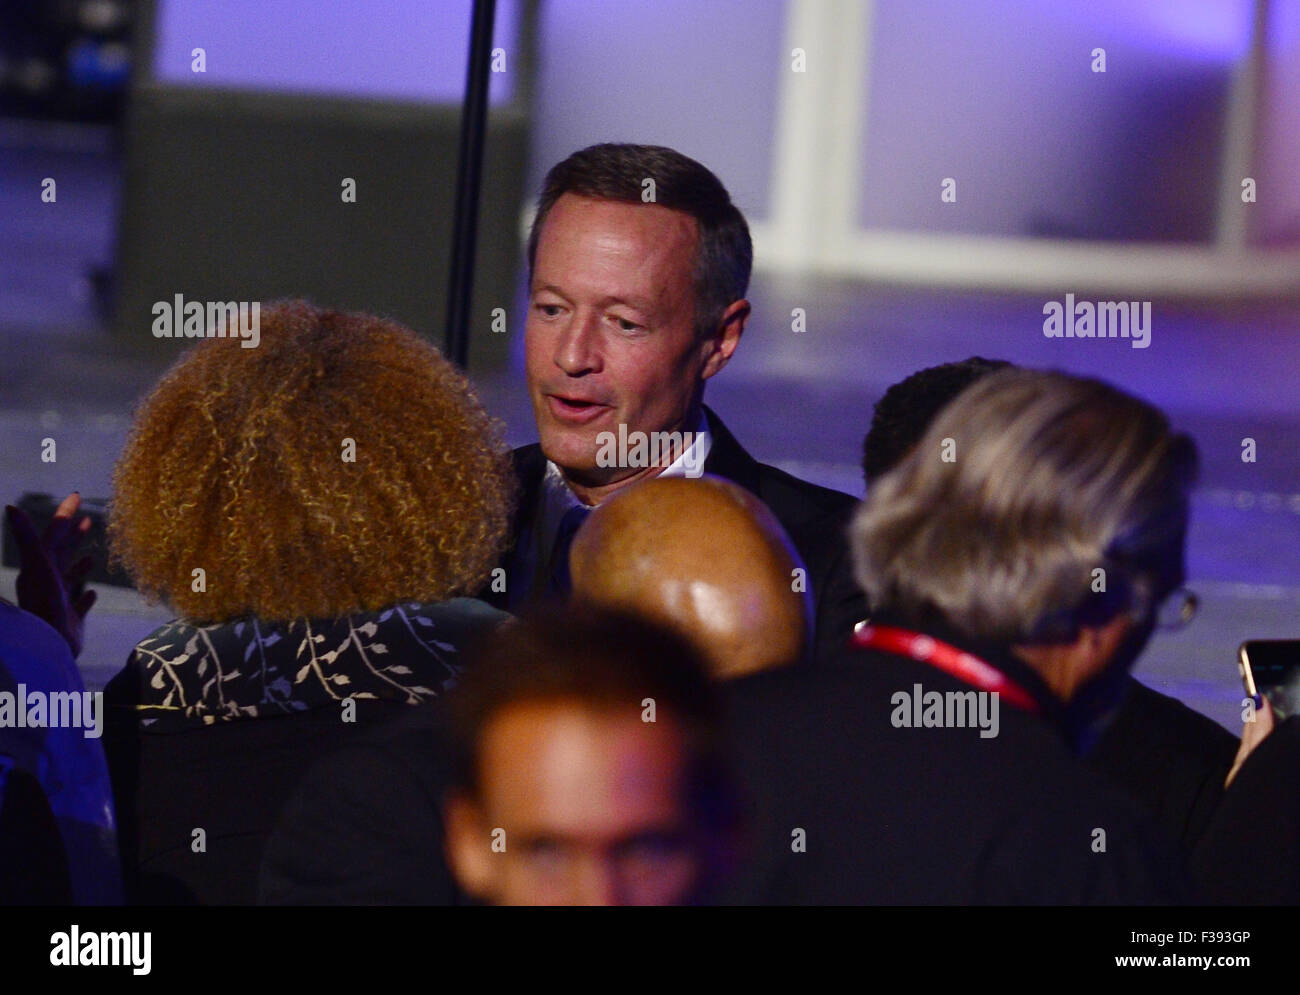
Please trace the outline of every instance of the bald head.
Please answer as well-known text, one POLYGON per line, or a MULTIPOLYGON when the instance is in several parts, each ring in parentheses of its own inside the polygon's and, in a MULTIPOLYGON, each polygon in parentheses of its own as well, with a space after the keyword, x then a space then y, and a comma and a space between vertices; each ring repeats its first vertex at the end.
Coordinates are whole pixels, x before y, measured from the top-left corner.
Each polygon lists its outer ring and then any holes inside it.
POLYGON ((655 478, 622 490, 596 507, 576 534, 570 557, 574 599, 633 612, 665 623, 693 640, 708 657, 714 676, 733 677, 797 660, 805 650, 810 614, 806 583, 795 583, 795 570, 804 568, 787 535, 769 509, 747 491, 718 477, 655 478))

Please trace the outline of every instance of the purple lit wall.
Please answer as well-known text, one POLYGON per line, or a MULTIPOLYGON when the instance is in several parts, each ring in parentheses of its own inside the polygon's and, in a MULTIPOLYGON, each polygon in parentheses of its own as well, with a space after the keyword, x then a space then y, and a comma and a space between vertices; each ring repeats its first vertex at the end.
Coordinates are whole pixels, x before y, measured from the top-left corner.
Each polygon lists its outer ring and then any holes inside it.
POLYGON ((783 0, 657 0, 653 3, 548 0, 541 6, 531 183, 535 190, 549 167, 577 149, 604 140, 669 145, 705 163, 721 177, 739 206, 752 219, 767 218, 777 98, 782 71, 788 71, 788 60, 782 57, 786 4, 783 0))
MULTIPOLYGON (((200 85, 382 99, 457 102, 463 99, 472 5, 466 0, 368 0, 358 3, 341 3, 336 0, 159 0, 154 71, 156 79, 175 85, 200 85), (195 47, 206 50, 206 73, 191 70, 191 52, 195 47)), ((513 93, 512 62, 519 21, 519 6, 515 0, 498 0, 493 45, 506 49, 506 71, 492 73, 490 95, 493 104, 508 101, 513 93)))
POLYGON ((1091 0, 1087 3, 1046 3, 1041 0, 877 0, 875 17, 870 106, 864 138, 865 175, 859 220, 864 226, 992 234, 1164 240, 1207 240, 1212 237, 1223 116, 1232 68, 1247 56, 1252 0, 1091 0), (942 204, 938 193, 944 176, 957 179, 958 203, 942 204), (1105 48, 1106 73, 1093 73, 1090 52, 1105 48))
POLYGON ((1260 241, 1266 244, 1300 245, 1300 2, 1274 2, 1269 32, 1268 69, 1263 91, 1257 167, 1259 220, 1256 231, 1260 241))
MULTIPOLYGON (((858 221, 861 227, 1152 241, 1208 242, 1213 236, 1222 132, 1232 72, 1247 55, 1253 0, 1075 0, 875 0, 858 221), (940 203, 939 182, 950 175, 958 180, 958 203, 940 203), (1093 47, 1106 49, 1106 73, 1089 71, 1093 47)), ((672 145, 708 164, 722 177, 747 215, 758 222, 770 216, 776 117, 781 80, 789 70, 785 28, 788 0, 657 0, 653 3, 549 0, 540 4, 529 186, 535 190, 547 168, 575 149, 600 140, 630 140, 672 145)), ((462 94, 470 11, 469 0, 160 0, 155 74, 167 83, 446 102, 462 94), (189 69, 194 46, 207 50, 207 74, 189 69)), ((1275 1, 1256 170, 1260 190, 1255 235, 1270 245, 1300 240, 1300 184, 1295 183, 1300 112, 1300 1, 1275 1)), ((520 15, 519 0, 499 0, 496 39, 512 69, 520 15)), ((516 75, 509 71, 492 75, 493 101, 510 100, 516 75)))

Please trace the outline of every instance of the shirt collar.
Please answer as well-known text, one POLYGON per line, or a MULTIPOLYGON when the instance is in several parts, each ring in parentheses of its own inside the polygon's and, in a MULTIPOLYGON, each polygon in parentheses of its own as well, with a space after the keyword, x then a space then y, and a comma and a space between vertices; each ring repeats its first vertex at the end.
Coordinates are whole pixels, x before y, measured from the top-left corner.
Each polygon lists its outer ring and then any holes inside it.
POLYGON ((571 508, 582 506, 581 502, 566 483, 558 466, 548 459, 542 483, 541 515, 539 525, 539 538, 542 544, 541 555, 541 562, 547 562, 550 547, 553 543, 563 517, 571 508))
MULTIPOLYGON (((569 509, 582 503, 568 486, 559 467, 547 459, 542 488, 544 509, 542 519, 542 532, 549 536, 553 535, 562 517, 569 509)), ((696 425, 690 443, 676 459, 657 476, 664 477, 687 476, 690 466, 702 469, 712 446, 712 440, 706 415, 701 405, 696 425)))
POLYGON ((658 476, 667 477, 688 476, 688 466, 696 468, 695 475, 701 474, 712 445, 712 441, 707 418, 701 405, 692 440, 675 461, 662 471, 658 476))
MULTIPOLYGON (((540 515, 537 534, 539 563, 547 563, 562 517, 573 507, 583 505, 567 484, 559 467, 551 461, 547 460, 541 488, 540 515)), ((663 470, 658 476, 666 477, 687 476, 688 466, 702 469, 713 445, 707 417, 701 404, 695 430, 690 443, 673 463, 663 470)))

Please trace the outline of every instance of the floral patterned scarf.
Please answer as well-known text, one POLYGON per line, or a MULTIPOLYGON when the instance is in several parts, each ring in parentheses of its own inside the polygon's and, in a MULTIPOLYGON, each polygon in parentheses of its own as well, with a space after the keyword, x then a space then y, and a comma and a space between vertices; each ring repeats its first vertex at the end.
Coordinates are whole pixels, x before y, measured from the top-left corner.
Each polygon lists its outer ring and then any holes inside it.
POLYGON ((452 685, 460 670, 459 653, 465 643, 510 617, 475 599, 459 598, 436 604, 402 602, 374 613, 358 613, 337 619, 268 622, 251 616, 215 625, 202 625, 180 619, 164 624, 138 644, 124 669, 106 688, 110 704, 134 706, 142 729, 157 731, 187 730, 197 725, 292 713, 337 704, 346 699, 389 699, 414 704, 437 696, 452 685))

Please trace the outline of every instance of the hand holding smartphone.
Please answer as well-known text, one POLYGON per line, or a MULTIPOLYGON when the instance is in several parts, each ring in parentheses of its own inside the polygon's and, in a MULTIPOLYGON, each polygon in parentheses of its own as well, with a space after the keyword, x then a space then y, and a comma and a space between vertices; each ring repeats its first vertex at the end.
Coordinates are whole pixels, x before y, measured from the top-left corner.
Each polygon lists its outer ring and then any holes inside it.
POLYGON ((1267 697, 1278 721, 1300 713, 1300 639, 1294 640, 1258 640, 1244 642, 1239 649, 1239 668, 1247 695, 1253 697, 1258 694, 1267 697))

